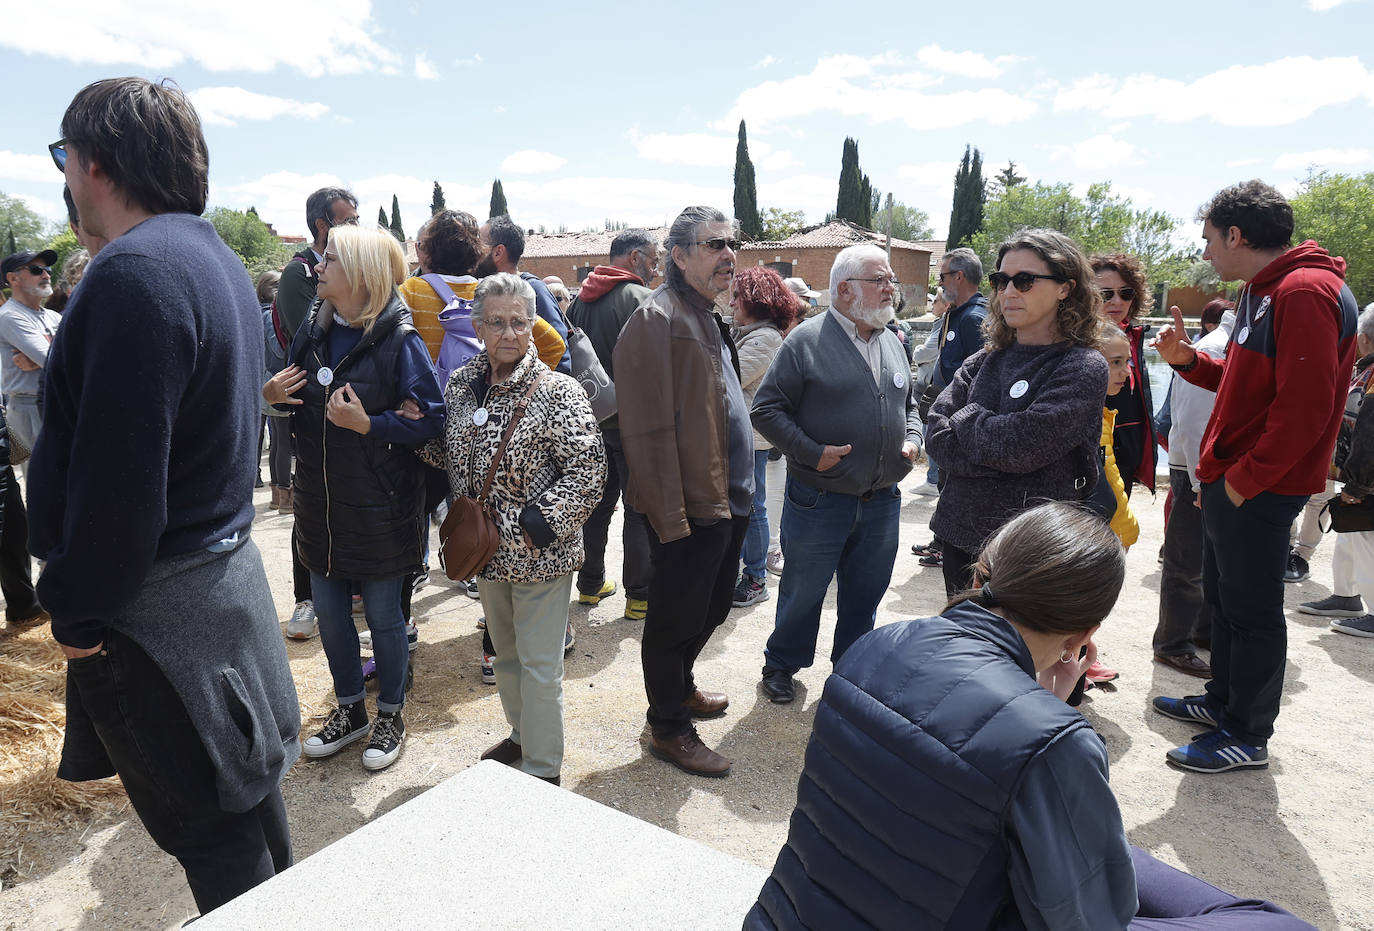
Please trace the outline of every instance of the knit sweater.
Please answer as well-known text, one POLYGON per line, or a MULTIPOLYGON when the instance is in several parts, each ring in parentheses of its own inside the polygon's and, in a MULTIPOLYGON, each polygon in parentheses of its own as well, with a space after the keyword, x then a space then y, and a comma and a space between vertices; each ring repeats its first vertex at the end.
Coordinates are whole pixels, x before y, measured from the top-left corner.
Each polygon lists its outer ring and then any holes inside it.
POLYGON ((927 423, 926 447, 947 478, 930 525, 936 536, 962 549, 975 552, 984 540, 1018 512, 1046 500, 1077 500, 1088 496, 1097 479, 1097 457, 1108 374, 1107 362, 1097 350, 1062 342, 1046 346, 1013 344, 999 351, 982 350, 967 359, 931 408, 927 423))

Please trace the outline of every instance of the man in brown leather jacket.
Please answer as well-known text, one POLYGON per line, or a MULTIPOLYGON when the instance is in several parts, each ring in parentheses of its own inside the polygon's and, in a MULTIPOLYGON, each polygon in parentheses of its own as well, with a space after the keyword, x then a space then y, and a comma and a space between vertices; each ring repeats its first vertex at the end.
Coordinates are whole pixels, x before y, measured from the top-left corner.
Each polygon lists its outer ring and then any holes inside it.
POLYGON ((666 241, 665 281, 628 320, 613 352, 620 430, 630 475, 626 498, 628 505, 646 516, 653 530, 649 542, 653 570, 642 647, 652 754, 688 772, 705 776, 725 776, 731 762, 704 745, 697 735, 691 719, 720 716, 729 704, 726 695, 698 690, 693 675, 694 661, 730 609, 738 559, 753 499, 753 437, 740 382, 735 347, 712 302, 732 282, 737 246, 733 224, 714 207, 688 207, 673 222, 666 241))

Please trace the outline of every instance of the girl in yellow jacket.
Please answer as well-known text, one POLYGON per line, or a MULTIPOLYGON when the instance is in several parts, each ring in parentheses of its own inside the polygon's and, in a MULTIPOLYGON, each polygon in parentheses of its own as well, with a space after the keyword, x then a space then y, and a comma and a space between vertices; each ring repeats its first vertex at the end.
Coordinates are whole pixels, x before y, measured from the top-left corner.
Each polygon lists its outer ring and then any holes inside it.
MULTIPOLYGON (((1104 407, 1102 435, 1100 444, 1103 457, 1103 480, 1109 483, 1116 501, 1116 509, 1109 526, 1127 549, 1138 540, 1139 524, 1130 509, 1123 480, 1115 460, 1112 442, 1116 411, 1104 407)), ((1127 335, 1116 326, 1105 325, 1098 346, 1110 366, 1107 396, 1114 396, 1122 390, 1130 378, 1131 347, 1127 335)))

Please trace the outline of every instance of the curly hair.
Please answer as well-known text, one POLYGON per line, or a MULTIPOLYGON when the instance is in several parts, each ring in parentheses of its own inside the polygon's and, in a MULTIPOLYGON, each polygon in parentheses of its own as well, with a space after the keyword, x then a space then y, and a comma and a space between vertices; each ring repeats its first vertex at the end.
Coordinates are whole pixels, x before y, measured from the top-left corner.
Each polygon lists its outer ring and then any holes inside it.
POLYGON ((478 224, 474 217, 464 211, 444 210, 433 215, 422 227, 418 238, 423 237, 429 272, 455 276, 470 275, 484 253, 478 224))
POLYGON ((1116 272, 1136 293, 1125 318, 1127 324, 1134 323, 1139 317, 1148 315, 1154 304, 1153 296, 1148 290, 1144 266, 1137 257, 1122 253, 1093 255, 1090 260, 1094 274, 1107 270, 1116 272))
POLYGON ((738 272, 734 279, 735 293, 741 307, 751 318, 768 322, 780 330, 787 330, 801 310, 798 298, 784 283, 780 275, 774 270, 764 267, 749 267, 738 272))
MULTIPOLYGON (((1097 343, 1098 314, 1101 304, 1101 297, 1095 285, 1093 271, 1085 255, 1072 239, 1054 230, 1035 229, 1023 231, 998 246, 997 265, 999 271, 1005 254, 1024 249, 1036 253, 1047 265, 1051 274, 1072 285, 1069 295, 1058 305, 1057 322, 1061 337, 1078 346, 1095 348, 1097 343)), ((994 292, 987 317, 983 325, 987 348, 991 351, 1005 349, 1015 341, 1015 331, 1007 324, 1001 308, 1001 292, 994 292)))
POLYGON ((1211 200, 1200 208, 1197 214, 1198 221, 1207 222, 1224 234, 1233 226, 1238 228, 1249 247, 1257 249, 1277 248, 1290 246, 1295 225, 1293 212, 1290 204, 1277 189, 1255 178, 1250 181, 1228 187, 1215 194, 1211 200))

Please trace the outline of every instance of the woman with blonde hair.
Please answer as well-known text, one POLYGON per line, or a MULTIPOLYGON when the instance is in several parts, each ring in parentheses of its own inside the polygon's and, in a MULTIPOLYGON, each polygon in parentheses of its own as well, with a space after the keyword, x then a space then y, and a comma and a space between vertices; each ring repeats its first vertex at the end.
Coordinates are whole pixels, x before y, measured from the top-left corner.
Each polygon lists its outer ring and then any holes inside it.
POLYGON ((399 754, 405 731, 401 713, 409 658, 401 593, 409 575, 422 567, 425 533, 423 472, 413 450, 442 431, 444 416, 442 397, 427 351, 396 289, 408 272, 402 251, 390 232, 343 225, 332 228, 318 272, 317 300, 288 349, 287 366, 263 386, 264 399, 290 412, 297 459, 293 498, 299 555, 310 573, 320 631, 338 703, 321 730, 302 744, 305 757, 324 758, 371 733, 362 761, 369 771, 388 767, 399 754), (351 616, 351 585, 360 583, 380 686, 376 724, 369 724, 357 632, 351 616), (395 412, 408 399, 416 416, 404 417, 395 412))
POLYGON ((968 587, 973 559, 985 540, 1008 520, 1034 503, 1049 500, 1080 500, 1089 496, 1098 479, 1098 449, 1108 377, 1107 362, 1097 350, 1100 298, 1089 262, 1074 241, 1053 230, 1028 230, 999 246, 996 272, 988 277, 994 293, 984 327, 986 347, 968 358, 929 410, 926 447, 946 478, 930 527, 942 542, 945 586, 951 595, 968 587))

